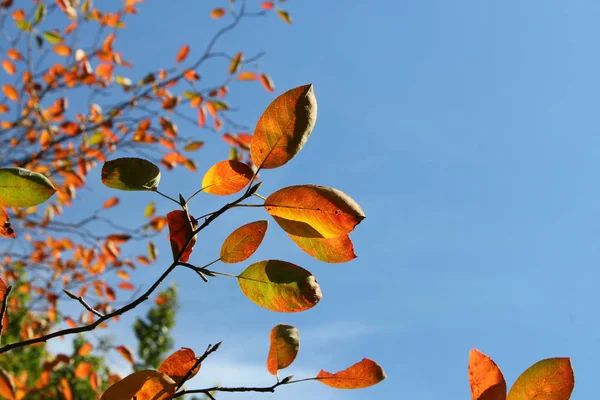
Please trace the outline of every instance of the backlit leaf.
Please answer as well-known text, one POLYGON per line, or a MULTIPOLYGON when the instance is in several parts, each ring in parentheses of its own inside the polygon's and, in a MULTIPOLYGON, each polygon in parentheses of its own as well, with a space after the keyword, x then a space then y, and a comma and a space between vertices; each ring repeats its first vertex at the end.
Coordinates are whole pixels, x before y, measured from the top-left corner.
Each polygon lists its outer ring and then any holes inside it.
POLYGON ((506 395, 507 389, 505 380, 500 370, 494 361, 486 355, 476 349, 472 349, 469 355, 469 364, 468 368, 469 378, 472 396, 472 400, 506 400, 506 395))
POLYGON ((269 105, 260 118, 255 129, 251 144, 251 156, 254 163, 258 166, 267 169, 280 167, 293 158, 302 148, 308 139, 313 129, 317 115, 317 105, 312 85, 306 85, 289 90, 278 97, 269 105))
POLYGON ((15 400, 16 397, 15 390, 11 377, 2 369, 0 369, 0 395, 8 400, 15 400))
POLYGON ((154 370, 142 370, 134 373, 117 382, 108 388, 101 397, 100 400, 127 400, 135 398, 137 400, 167 400, 172 399, 176 388, 176 384, 171 378, 164 374, 154 370))
POLYGON ((234 57, 231 62, 229 68, 229 74, 233 75, 234 74, 238 71, 240 67, 243 60, 243 54, 239 51, 234 57))
POLYGON ((56 54, 61 56, 65 56, 66 57, 71 55, 71 51, 72 52, 70 47, 64 44, 57 44, 53 49, 56 54))
POLYGON ((253 173, 252 169, 244 163, 238 161, 226 160, 213 165, 205 174, 202 181, 202 185, 204 192, 216 195, 230 195, 238 192, 244 188, 252 179, 253 173))
POLYGON ((267 197, 265 204, 265 208, 269 214, 276 218, 276 222, 288 233, 296 236, 314 238, 333 238, 348 234, 365 218, 362 210, 358 204, 343 192, 332 188, 314 185, 300 185, 283 188, 267 197))
POLYGON ((91 343, 87 342, 83 344, 82 344, 80 348, 78 350, 77 354, 81 356, 85 356, 89 354, 93 348, 93 346, 91 343))
MULTIPOLYGON (((295 235, 288 233, 291 239, 304 251, 311 256, 321 261, 329 263, 342 263, 350 261, 356 258, 352 241, 348 235, 344 235, 333 238, 327 238, 305 237, 295 235)), ((295 223, 293 221, 287 221, 287 225, 295 223)), ((274 217, 277 222, 278 217, 274 217)))
POLYGON ((187 262, 192 252, 196 239, 193 233, 196 227, 191 221, 185 211, 181 210, 176 210, 167 214, 167 218, 169 230, 169 238, 174 259, 177 260, 178 256, 190 238, 192 238, 185 250, 179 258, 178 260, 182 262, 187 262))
POLYGON ((86 362, 80 362, 75 369, 74 373, 75 377, 79 378, 80 379, 85 379, 89 377, 93 369, 92 365, 90 363, 86 362))
POLYGON ((296 328, 290 325, 279 324, 272 329, 270 335, 270 348, 267 360, 267 368, 270 373, 277 376, 278 371, 287 367, 294 361, 298 353, 300 345, 299 332, 296 328))
POLYGON ((147 190, 151 190, 158 187, 160 179, 160 169, 153 163, 144 159, 136 158, 118 158, 104 163, 102 170, 102 180, 103 184, 111 188, 130 191, 147 190))
POLYGON ((185 45, 181 47, 176 57, 176 62, 179 63, 185 60, 189 54, 190 47, 189 45, 185 45))
POLYGON ((105 201, 103 205, 103 208, 106 209, 116 206, 119 202, 120 201, 118 197, 112 197, 105 201))
POLYGON ((118 287, 123 290, 128 290, 130 291, 135 289, 135 287, 133 284, 126 282, 122 282, 118 284, 118 287))
POLYGON ((551 358, 537 362, 522 373, 515 382, 508 393, 507 400, 569 400, 574 387, 574 375, 569 358, 551 358))
POLYGON ((253 264, 246 268, 238 277, 238 283, 243 293, 256 304, 272 311, 285 312, 299 312, 312 308, 318 303, 322 296, 321 290, 314 276, 308 271, 289 262, 276 260, 265 260, 253 264))
MULTIPOLYGON (((157 371, 169 376, 172 379, 178 384, 186 375, 195 364, 197 359, 193 350, 189 348, 182 348, 173 353, 162 362, 157 371)), ((190 379, 194 377, 200 369, 200 365, 198 365, 192 373, 189 378, 190 379)))
POLYGON ((227 237, 222 246, 220 253, 220 260, 225 263, 235 263, 243 261, 249 258, 259 247, 265 235, 268 226, 268 222, 264 220, 260 220, 244 225, 238 228, 227 237))
POLYGON ((272 80, 268 75, 263 73, 259 77, 261 83, 265 89, 269 92, 273 93, 275 88, 274 84, 272 80))
POLYGON ((341 389, 354 389, 365 388, 377 384, 386 378, 386 375, 381 366, 380 366, 374 361, 364 358, 363 360, 353 365, 347 369, 336 373, 331 373, 321 370, 317 376, 319 382, 331 387, 341 389))
POLYGON ((266 9, 270 9, 274 8, 274 3, 271 1, 266 1, 261 3, 261 8, 266 9))
POLYGON ((212 10, 210 14, 211 18, 216 19, 218 19, 224 16, 226 12, 223 8, 216 8, 212 10))
POLYGON ((151 202, 145 207, 144 211, 144 215, 147 219, 148 218, 152 217, 155 213, 156 211, 155 202, 151 202))
POLYGON ((258 79, 258 76, 254 73, 249 71, 245 71, 238 74, 237 77, 238 80, 246 81, 250 81, 258 79))
POLYGON ((29 207, 40 204, 48 200, 56 191, 55 187, 44 175, 21 168, 2 168, 0 171, 0 206, 29 207))
POLYGON ((14 86, 7 84, 2 85, 2 90, 5 96, 9 99, 13 101, 18 101, 19 97, 19 96, 18 92, 14 86))
POLYGON ((15 238, 15 234, 14 230, 11 225, 9 216, 4 208, 0 207, 0 236, 11 238, 15 238))
POLYGON ((128 362, 132 365, 136 364, 131 351, 128 347, 127 347, 123 345, 119 345, 114 349, 128 362))

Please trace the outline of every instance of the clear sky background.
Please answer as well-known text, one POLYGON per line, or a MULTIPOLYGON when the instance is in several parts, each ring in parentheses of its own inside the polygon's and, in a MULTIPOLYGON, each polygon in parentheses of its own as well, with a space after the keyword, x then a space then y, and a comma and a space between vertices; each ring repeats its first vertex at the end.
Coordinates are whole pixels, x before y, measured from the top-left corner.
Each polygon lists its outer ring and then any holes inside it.
MULTIPOLYGON (((177 347, 187 346, 201 353, 207 344, 223 340, 223 347, 209 359, 188 388, 200 388, 217 382, 228 385, 268 385, 275 382, 265 369, 269 330, 278 323, 294 324, 300 330, 301 348, 297 362, 281 374, 299 378, 313 376, 322 368, 334 372, 367 357, 380 362, 389 378, 375 387, 357 391, 337 391, 315 382, 280 388, 275 395, 241 394, 218 398, 271 399, 469 399, 467 368, 469 350, 476 347, 492 357, 503 371, 509 387, 523 370, 542 358, 571 356, 577 382, 572 399, 597 398, 597 359, 600 352, 600 326, 597 315, 600 248, 600 191, 596 182, 600 161, 599 1, 518 0, 492 1, 444 0, 392 1, 292 0, 284 4, 295 20, 291 28, 275 17, 248 20, 218 46, 224 51, 267 52, 260 64, 274 79, 277 93, 312 81, 320 108, 316 128, 302 152, 283 168, 262 173, 264 196, 286 185, 313 183, 335 187, 351 195, 368 215, 352 235, 359 258, 345 265, 322 264, 301 252, 272 221, 265 242, 249 262, 218 268, 236 274, 252 262, 269 258, 284 259, 309 269, 318 278, 324 297, 315 308, 300 314, 272 313, 253 304, 241 294, 234 279, 219 278, 205 284, 189 270, 176 271, 170 279, 179 283, 182 306, 174 333, 177 347)), ((171 64, 178 47, 190 43, 194 57, 224 21, 209 20, 208 11, 227 2, 184 0, 173 2, 150 1, 140 6, 141 14, 129 20, 116 45, 140 71, 171 64)), ((199 188, 203 171, 227 155, 227 146, 209 132, 183 125, 179 128, 208 143, 196 156, 200 172, 195 175, 183 171, 164 174, 160 189, 174 196, 180 191, 187 195, 199 188)), ((191 260, 199 265, 216 258, 223 239, 236 227, 268 215, 258 210, 238 209, 229 213, 200 235, 191 260)), ((228 102, 242 107, 236 118, 252 126, 273 97, 254 83, 240 83, 228 102)), ((123 223, 140 224, 146 202, 156 200, 161 214, 172 210, 171 204, 147 193, 123 193, 122 203, 108 214, 123 223)), ((146 289, 172 259, 167 239, 161 238, 159 261, 136 275, 135 282, 146 289)), ((81 194, 87 207, 117 194, 98 184, 81 194)), ((110 329, 122 343, 135 344, 131 328, 133 313, 110 329)), ((190 207, 195 215, 217 209, 222 199, 202 195, 190 207)), ((222 77, 224 66, 217 63, 199 71, 203 78, 222 77)), ((109 361, 125 369, 125 362, 116 353, 109 361)))

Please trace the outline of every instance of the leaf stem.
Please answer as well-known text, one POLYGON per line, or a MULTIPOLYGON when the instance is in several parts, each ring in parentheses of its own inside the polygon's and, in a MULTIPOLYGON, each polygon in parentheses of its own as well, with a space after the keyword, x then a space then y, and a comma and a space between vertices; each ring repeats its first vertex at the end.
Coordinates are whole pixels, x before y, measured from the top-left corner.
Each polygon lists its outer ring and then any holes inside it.
POLYGON ((179 201, 161 192, 156 188, 150 190, 173 202, 179 205, 179 206, 183 206, 179 201))

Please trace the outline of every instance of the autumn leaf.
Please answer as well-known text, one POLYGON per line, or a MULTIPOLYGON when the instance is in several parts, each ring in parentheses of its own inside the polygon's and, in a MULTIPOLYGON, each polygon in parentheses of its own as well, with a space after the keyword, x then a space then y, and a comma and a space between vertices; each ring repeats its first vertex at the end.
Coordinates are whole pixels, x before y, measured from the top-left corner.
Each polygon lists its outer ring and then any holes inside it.
POLYGON ((317 281, 310 272, 289 262, 276 260, 265 260, 253 264, 246 268, 238 277, 238 283, 243 293, 256 304, 272 311, 283 312, 300 312, 314 307, 323 296, 317 281))
POLYGON ((230 64, 229 69, 229 74, 232 75, 236 73, 239 69, 242 63, 243 59, 243 54, 239 51, 233 58, 230 64))
POLYGON ((156 207, 155 202, 151 202, 145 207, 144 212, 144 217, 148 218, 152 217, 155 213, 156 211, 156 207))
POLYGON ((44 175, 21 168, 0 168, 0 206, 11 207, 31 207, 42 203, 46 201, 56 192, 56 188, 44 175))
POLYGON ((211 18, 216 19, 218 19, 222 17, 226 14, 226 11, 222 8, 216 8, 212 10, 210 14, 211 18))
MULTIPOLYGON (((182 348, 173 353, 162 362, 157 371, 167 375, 179 385, 181 381, 194 366, 197 359, 193 350, 189 348, 182 348)), ((189 379, 193 378, 198 372, 202 366, 198 365, 189 377, 189 379)))
POLYGON ((269 105, 260 118, 255 129, 251 144, 251 156, 254 164, 265 169, 277 168, 287 163, 301 150, 311 134, 317 118, 317 105, 312 85, 306 85, 289 90, 278 97, 269 105))
POLYGON ((528 400, 532 399, 549 400, 569 400, 574 387, 574 375, 569 358, 551 358, 537 362, 522 373, 515 382, 508 393, 507 400, 528 400))
POLYGON ((102 180, 103 184, 111 188, 128 191, 151 190, 156 189, 159 184, 161 175, 160 170, 156 165, 151 162, 144 159, 136 158, 118 158, 104 163, 102 170, 102 180))
POLYGON ((199 127, 204 127, 206 122, 206 114, 203 107, 201 105, 198 109, 198 114, 197 118, 199 127))
POLYGON ((274 84, 272 80, 268 75, 263 73, 259 77, 261 83, 265 89, 269 92, 273 93, 275 88, 274 84))
POLYGON ((15 400, 16 398, 15 388, 11 377, 2 369, 0 369, 0 395, 8 400, 15 400))
POLYGON ((249 258, 258 248, 262 242, 268 227, 268 221, 262 220, 246 224, 238 228, 227 237, 222 246, 220 253, 220 260, 225 263, 235 263, 243 261, 249 258))
MULTIPOLYGON (((330 263, 342 263, 350 261, 357 257, 354 251, 353 243, 348 235, 342 235, 337 237, 331 238, 305 237, 295 235, 288 232, 288 236, 306 253, 320 261, 330 263)), ((289 220, 285 223, 288 226, 295 223, 289 220)), ((276 221, 279 219, 274 217, 276 221)))
POLYGON ((9 99, 13 101, 18 101, 19 99, 19 94, 17 90, 14 86, 7 84, 2 85, 2 90, 5 96, 9 99))
POLYGON ((363 359, 363 360, 353 365, 347 369, 336 373, 330 373, 322 370, 318 373, 317 378, 318 381, 330 387, 341 389, 355 389, 364 388, 375 385, 385 379, 386 375, 383 369, 376 362, 366 358, 363 359))
POLYGON ((88 342, 87 342, 83 344, 82 344, 80 348, 78 350, 77 354, 81 356, 85 356, 89 354, 93 348, 93 345, 88 342))
POLYGON ((472 400, 506 400, 506 395, 507 389, 505 380, 500 370, 494 361, 486 355, 476 349, 472 349, 469 355, 469 367, 468 365, 469 379, 472 396, 472 400))
POLYGON ((257 80, 258 78, 258 76, 254 73, 249 71, 245 71, 243 72, 242 72, 237 75, 237 79, 243 81, 250 81, 257 80))
POLYGON ((142 370, 134 373, 115 383, 107 389, 101 397, 100 400, 134 399, 134 396, 136 400, 167 400, 172 399, 176 389, 176 383, 171 378, 164 374, 154 370, 142 370))
POLYGON ((88 378, 93 370, 93 368, 91 364, 87 362, 80 362, 75 369, 74 374, 78 379, 84 379, 88 378))
POLYGON ((298 353, 300 344, 299 333, 298 329, 290 325, 279 324, 272 329, 270 335, 270 348, 267 360, 267 370, 273 375, 277 375, 279 369, 280 370, 286 368, 293 363, 298 353))
POLYGON ((112 197, 105 201, 103 205, 103 208, 106 209, 116 206, 119 202, 120 201, 118 197, 112 197))
POLYGON ((314 238, 333 238, 348 234, 365 218, 363 211, 357 203, 344 193, 336 189, 314 185, 299 185, 284 188, 268 196, 265 202, 265 208, 275 219, 278 224, 288 233, 296 236, 314 238))
POLYGON ((278 11, 277 9, 278 16, 284 21, 289 24, 292 24, 292 19, 290 15, 287 11, 280 9, 278 11))
POLYGON ((189 54, 190 48, 190 46, 189 45, 185 45, 181 47, 177 54, 176 58, 176 62, 179 63, 185 60, 189 54))
POLYGON ((118 284, 118 287, 123 290, 127 290, 130 291, 135 289, 135 287, 133 284, 126 282, 122 282, 118 284))
POLYGON ((17 70, 14 64, 9 60, 3 60, 2 62, 2 66, 6 73, 10 75, 14 75, 15 74, 17 70))
POLYGON ((195 151, 203 147, 204 143, 203 141, 195 141, 187 144, 184 148, 184 150, 190 152, 195 151))
POLYGON ((128 362, 132 365, 135 365, 135 361, 133 357, 133 355, 131 351, 127 346, 121 345, 116 347, 115 346, 115 350, 128 362))
POLYGON ((73 399, 72 394, 72 392, 69 384, 66 378, 61 378, 60 382, 61 390, 63 396, 65 400, 71 400, 73 399))
POLYGON ((64 44, 58 44, 54 46, 54 52, 58 55, 66 57, 70 56, 72 52, 70 47, 64 44))
POLYGON ((169 230, 169 238, 171 245, 174 260, 183 262, 187 262, 193 250, 193 247, 196 241, 196 237, 194 235, 194 231, 196 228, 196 224, 193 224, 188 213, 182 210, 176 210, 167 214, 167 218, 169 230), (189 240, 189 243, 182 254, 183 247, 184 247, 189 240))
POLYGON ((5 209, 1 207, 0 208, 0 236, 2 236, 10 238, 14 238, 16 237, 15 232, 10 222, 10 218, 5 209))
POLYGON ((273 9, 274 7, 274 2, 270 1, 266 1, 261 3, 261 8, 266 9, 273 9))
POLYGON ((230 195, 238 192, 244 188, 250 181, 253 175, 252 169, 244 163, 232 160, 225 160, 213 165, 205 174, 202 181, 202 187, 204 192, 211 194, 223 196, 224 195, 230 195))

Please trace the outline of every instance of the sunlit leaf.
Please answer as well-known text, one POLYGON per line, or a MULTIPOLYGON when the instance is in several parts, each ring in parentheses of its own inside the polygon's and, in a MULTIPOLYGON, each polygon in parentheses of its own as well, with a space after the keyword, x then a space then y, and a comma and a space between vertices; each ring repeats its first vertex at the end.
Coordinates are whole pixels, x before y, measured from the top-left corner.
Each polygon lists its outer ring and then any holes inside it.
POLYGON ((226 11, 222 8, 216 8, 212 10, 210 14, 211 18, 216 19, 218 19, 222 17, 226 14, 226 11))
POLYGON ((269 105, 260 118, 255 129, 251 144, 251 156, 254 163, 258 166, 267 169, 280 167, 293 158, 302 148, 308 139, 313 129, 317 115, 317 105, 312 85, 306 85, 289 90, 278 97, 269 105))
POLYGON ((176 384, 171 378, 164 374, 154 370, 142 370, 134 373, 117 382, 108 388, 101 397, 100 400, 127 400, 135 398, 137 400, 171 400, 176 390, 176 384))
POLYGON ((476 349, 472 349, 469 355, 469 364, 468 368, 469 378, 472 396, 472 400, 506 400, 506 395, 507 389, 505 380, 500 370, 494 361, 486 355, 476 349))
POLYGON ((107 186, 111 188, 130 191, 147 190, 151 190, 158 187, 160 179, 160 169, 153 163, 144 159, 136 158, 118 158, 104 163, 102 170, 102 182, 107 186))
POLYGON ((266 9, 273 9, 274 7, 274 2, 270 1, 266 1, 261 3, 261 8, 266 9))
POLYGON ((77 354, 81 356, 85 356, 89 354, 93 348, 93 346, 91 343, 87 342, 86 342, 79 348, 77 354))
MULTIPOLYGON (((350 261, 356 258, 352 241, 348 235, 344 235, 332 238, 304 237, 295 235, 288 233, 291 239, 304 251, 311 256, 321 261, 329 263, 342 263, 350 261)), ((295 223, 289 220, 284 223, 288 226, 295 223)), ((279 217, 273 217, 277 221, 279 217)))
MULTIPOLYGON (((193 350, 189 348, 182 348, 173 353, 162 362, 157 371, 169 376, 172 380, 173 379, 178 385, 181 381, 194 366, 197 359, 193 350)), ((193 378, 198 372, 201 366, 199 364, 194 370, 190 376, 189 379, 193 378)))
POLYGON ((134 360, 132 351, 126 346, 122 345, 115 347, 115 349, 126 361, 132 365, 136 364, 135 363, 135 360, 134 360))
POLYGON ((269 214, 276 218, 276 222, 288 233, 296 236, 314 238, 333 238, 348 234, 365 218, 363 211, 357 203, 344 193, 336 189, 314 185, 300 185, 283 188, 267 197, 265 204, 265 208, 269 214))
POLYGON ((62 56, 66 56, 64 57, 70 56, 72 52, 70 47, 64 44, 57 44, 53 49, 56 54, 62 56))
POLYGON ((268 227, 268 222, 264 220, 260 220, 244 225, 238 228, 227 237, 222 246, 220 253, 220 260, 225 263, 235 263, 243 261, 249 258, 258 248, 262 242, 268 227))
POLYGON ((249 71, 245 71, 243 72, 242 72, 237 75, 237 79, 243 81, 250 81, 257 80, 258 78, 258 76, 254 73, 249 71))
POLYGON ((185 45, 181 47, 176 57, 176 62, 179 63, 185 60, 189 54, 190 48, 190 46, 189 45, 185 45))
POLYGON ((204 192, 216 195, 230 195, 238 192, 244 188, 252 179, 253 173, 252 169, 244 163, 238 161, 226 160, 217 163, 210 168, 203 177, 202 184, 204 192))
POLYGON ((16 398, 15 388, 11 377, 2 369, 0 369, 0 395, 8 400, 15 400, 16 398))
POLYGON ((551 358, 537 362, 522 373, 515 382, 508 393, 507 400, 569 400, 574 387, 574 375, 569 358, 551 358))
POLYGON ((272 93, 273 93, 275 88, 274 84, 272 80, 268 75, 263 73, 264 74, 260 74, 259 79, 264 88, 268 91, 272 93))
POLYGON ((278 11, 277 9, 278 16, 284 21, 289 24, 292 24, 292 19, 290 15, 287 11, 280 9, 278 11))
POLYGON ((15 232, 13 228, 12 227, 9 216, 4 208, 0 207, 0 236, 11 238, 15 238, 15 232))
POLYGON ((29 207, 40 204, 48 200, 56 191, 55 187, 44 175, 21 168, 2 168, 0 171, 0 206, 29 207))
POLYGON ((9 60, 2 60, 2 66, 5 71, 10 75, 14 75, 15 74, 17 70, 14 64, 9 60))
POLYGON ((272 329, 270 335, 270 348, 267 360, 267 368, 270 373, 277 376, 278 371, 287 367, 293 363, 298 353, 300 345, 299 333, 298 329, 290 325, 279 324, 272 329))
POLYGON ((183 210, 176 210, 167 214, 168 225, 169 229, 169 238, 174 259, 182 262, 187 262, 193 250, 193 247, 196 241, 196 238, 193 233, 196 227, 194 223, 190 220, 191 216, 183 210), (189 240, 189 243, 185 250, 178 259, 177 258, 189 240))
POLYGON ((383 369, 374 361, 364 358, 363 360, 342 371, 335 373, 331 373, 321 370, 317 376, 319 382, 331 387, 341 389, 354 389, 365 388, 377 384, 386 378, 386 375, 383 369))
POLYGON ((118 197, 114 197, 110 198, 104 202, 103 207, 105 209, 111 208, 117 205, 119 202, 120 201, 118 197))
POLYGON ((266 260, 249 265, 238 277, 238 283, 243 293, 256 304, 272 311, 285 312, 299 312, 312 308, 318 303, 322 296, 321 290, 314 276, 308 271, 289 262, 276 260, 266 260))
POLYGON ((90 375, 93 370, 93 366, 90 363, 86 362, 80 362, 75 369, 74 374, 78 379, 87 379, 90 375))
POLYGON ((8 84, 4 84, 3 86, 2 84, 2 91, 7 98, 13 101, 18 101, 19 97, 19 94, 17 90, 14 86, 8 84))
POLYGON ((230 64, 229 69, 229 74, 233 75, 234 74, 238 71, 240 67, 243 60, 243 54, 239 51, 233 58, 230 64))
POLYGON ((155 214, 156 210, 155 202, 151 202, 145 207, 144 212, 144 217, 149 218, 153 216, 155 214))

